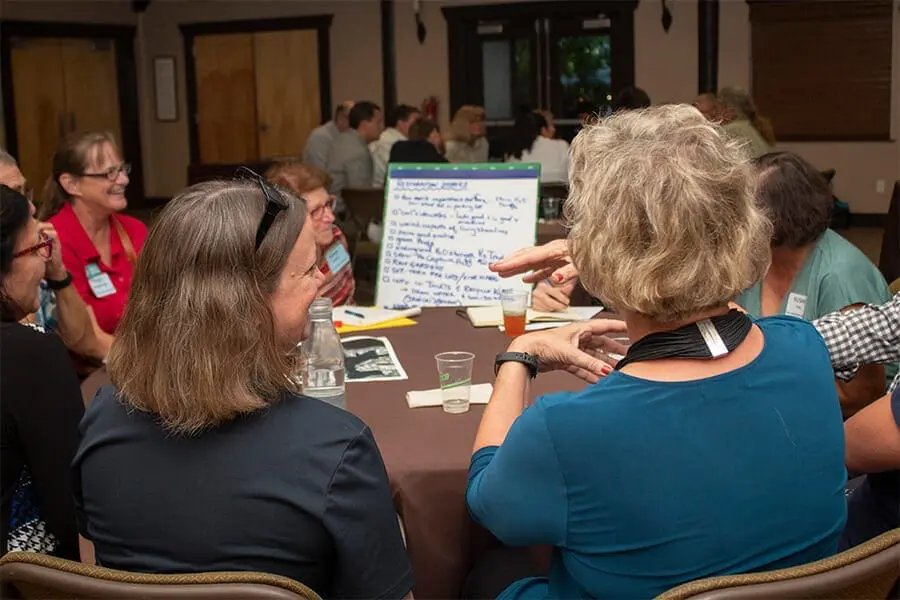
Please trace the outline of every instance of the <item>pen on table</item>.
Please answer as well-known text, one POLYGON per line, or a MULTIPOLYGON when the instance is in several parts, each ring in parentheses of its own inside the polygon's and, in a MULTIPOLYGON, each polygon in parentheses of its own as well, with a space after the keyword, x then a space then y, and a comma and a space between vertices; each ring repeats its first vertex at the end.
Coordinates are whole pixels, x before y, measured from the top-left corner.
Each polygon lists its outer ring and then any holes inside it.
POLYGON ((344 310, 345 314, 361 319, 365 319, 366 318, 363 314, 355 312, 348 310, 344 310))

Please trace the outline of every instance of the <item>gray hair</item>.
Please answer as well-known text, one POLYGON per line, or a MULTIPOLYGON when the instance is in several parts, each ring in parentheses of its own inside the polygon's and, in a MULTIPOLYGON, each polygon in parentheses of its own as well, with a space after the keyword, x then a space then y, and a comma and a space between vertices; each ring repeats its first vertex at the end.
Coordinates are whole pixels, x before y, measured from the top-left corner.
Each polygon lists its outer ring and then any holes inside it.
POLYGON ((5 148, 0 147, 0 165, 7 166, 18 166, 16 159, 4 149, 5 148))
POLYGON ((571 255, 585 289, 614 308, 634 312, 664 322, 686 319, 704 310, 722 306, 761 279, 770 262, 771 224, 755 200, 757 177, 740 144, 727 137, 722 130, 690 105, 674 105, 620 112, 582 130, 572 143, 569 174, 570 192, 564 209, 571 227, 569 242, 571 255))

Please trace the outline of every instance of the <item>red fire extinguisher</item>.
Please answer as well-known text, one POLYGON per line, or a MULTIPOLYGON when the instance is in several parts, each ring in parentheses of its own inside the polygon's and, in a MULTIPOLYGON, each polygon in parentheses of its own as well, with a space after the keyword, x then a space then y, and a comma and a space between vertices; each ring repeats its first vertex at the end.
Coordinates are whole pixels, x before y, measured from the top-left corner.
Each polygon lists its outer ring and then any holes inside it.
POLYGON ((421 109, 422 113, 428 118, 433 120, 437 120, 438 106, 438 99, 434 96, 429 96, 422 102, 421 109))

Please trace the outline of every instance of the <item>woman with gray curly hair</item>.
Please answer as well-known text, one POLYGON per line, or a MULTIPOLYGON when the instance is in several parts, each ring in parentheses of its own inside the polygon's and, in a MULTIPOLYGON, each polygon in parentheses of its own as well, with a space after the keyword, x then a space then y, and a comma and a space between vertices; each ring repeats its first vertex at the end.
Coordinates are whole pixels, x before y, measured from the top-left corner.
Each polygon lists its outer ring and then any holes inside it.
POLYGON ((755 176, 742 147, 691 107, 681 105, 624 112, 585 128, 573 141, 567 214, 571 225, 568 249, 585 288, 620 312, 625 322, 601 320, 519 336, 497 360, 497 379, 475 441, 466 499, 471 515, 509 546, 553 545, 554 556, 549 576, 521 579, 504 590, 501 598, 648 598, 697 578, 788 567, 834 554, 846 518, 842 420, 826 347, 810 323, 782 317, 755 320, 729 308, 729 300, 764 276, 770 257, 771 224, 755 202, 755 176), (548 369, 566 369, 594 383, 582 390, 544 396, 526 411, 529 376, 548 369), (633 343, 612 373, 599 364, 595 350, 604 345, 603 333, 627 331, 633 343))

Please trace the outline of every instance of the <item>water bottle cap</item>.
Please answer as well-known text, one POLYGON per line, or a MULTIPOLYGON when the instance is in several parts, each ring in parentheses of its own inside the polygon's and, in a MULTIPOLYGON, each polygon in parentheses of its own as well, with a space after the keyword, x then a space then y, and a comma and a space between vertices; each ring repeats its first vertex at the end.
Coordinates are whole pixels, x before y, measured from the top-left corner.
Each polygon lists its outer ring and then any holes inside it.
POLYGON ((326 317, 330 318, 332 310, 332 303, 331 298, 323 297, 321 298, 316 298, 311 305, 309 309, 309 315, 317 317, 326 317))

